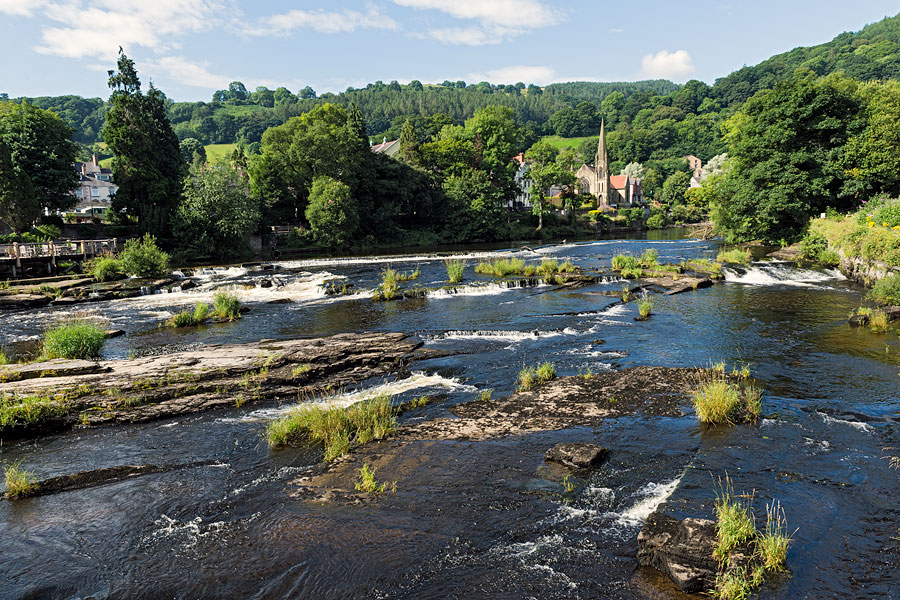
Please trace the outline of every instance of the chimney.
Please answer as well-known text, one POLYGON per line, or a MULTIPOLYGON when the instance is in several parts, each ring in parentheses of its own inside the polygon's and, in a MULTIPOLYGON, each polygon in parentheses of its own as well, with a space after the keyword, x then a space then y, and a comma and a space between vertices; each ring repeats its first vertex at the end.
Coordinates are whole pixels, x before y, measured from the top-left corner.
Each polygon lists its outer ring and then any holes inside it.
POLYGON ((97 154, 92 154, 92 162, 95 167, 99 167, 99 163, 98 156, 97 154))
POLYGON ((87 170, 86 163, 80 163, 81 167, 81 172, 83 176, 87 176, 87 170))
POLYGON ((383 144, 387 142, 387 138, 385 137, 383 137, 383 144))

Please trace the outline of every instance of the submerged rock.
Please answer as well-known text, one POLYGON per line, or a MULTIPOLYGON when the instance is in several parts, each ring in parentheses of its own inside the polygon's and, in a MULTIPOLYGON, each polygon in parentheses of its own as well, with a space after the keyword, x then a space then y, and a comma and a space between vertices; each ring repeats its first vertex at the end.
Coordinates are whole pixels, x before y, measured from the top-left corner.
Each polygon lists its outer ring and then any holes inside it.
POLYGON ((0 310, 19 310, 38 307, 46 305, 50 303, 52 298, 48 296, 36 294, 11 294, 7 295, 0 295, 0 310))
POLYGON ((718 565, 712 554, 717 541, 716 522, 706 519, 688 518, 680 520, 657 510, 648 517, 638 536, 638 552, 637 556, 639 564, 654 568, 665 574, 683 591, 689 593, 703 592, 714 587, 718 565))
POLYGON ((642 278, 648 285, 662 289, 667 296, 703 288, 712 287, 713 281, 709 278, 701 278, 685 276, 680 276, 676 279, 672 277, 662 277, 642 278))
POLYGON ((573 468, 580 469, 590 469, 599 465, 608 458, 609 452, 607 448, 591 444, 583 443, 562 443, 554 446, 547 451, 545 455, 545 460, 560 463, 573 468))

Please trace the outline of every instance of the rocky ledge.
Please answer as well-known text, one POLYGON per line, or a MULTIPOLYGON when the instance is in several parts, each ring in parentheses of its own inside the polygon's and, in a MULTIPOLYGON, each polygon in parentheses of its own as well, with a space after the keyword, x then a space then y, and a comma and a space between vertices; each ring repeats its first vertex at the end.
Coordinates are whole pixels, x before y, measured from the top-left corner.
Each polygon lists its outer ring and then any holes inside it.
POLYGON ((57 361, 0 367, 0 439, 31 437, 76 426, 147 421, 166 417, 265 400, 295 400, 299 395, 320 393, 329 388, 336 389, 380 375, 403 372, 421 342, 402 333, 361 333, 338 335, 326 338, 290 340, 265 340, 247 344, 207 346, 197 350, 127 360, 105 361, 57 361))

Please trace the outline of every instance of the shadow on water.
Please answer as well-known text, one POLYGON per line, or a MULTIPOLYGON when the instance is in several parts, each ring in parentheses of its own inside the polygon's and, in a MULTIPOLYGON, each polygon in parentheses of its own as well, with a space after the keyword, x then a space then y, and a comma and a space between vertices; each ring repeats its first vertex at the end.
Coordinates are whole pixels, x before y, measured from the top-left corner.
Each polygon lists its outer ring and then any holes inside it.
MULTIPOLYGON (((692 417, 610 419, 598 426, 516 436, 485 442, 418 442, 413 451, 397 453, 389 442, 378 447, 383 478, 398 481, 398 490, 375 501, 314 503, 297 496, 297 481, 308 475, 318 457, 315 450, 270 451, 261 438, 267 421, 285 407, 256 405, 131 426, 83 430, 2 447, 2 460, 19 460, 41 478, 124 464, 202 464, 92 488, 0 504, 0 597, 353 598, 634 598, 679 596, 634 561, 637 533, 646 515, 664 500, 674 513, 711 516, 715 479, 728 472, 738 489, 753 492, 758 516, 772 497, 782 501, 791 529, 797 528, 788 558, 792 576, 766 584, 762 598, 898 597, 898 474, 884 457, 899 443, 898 414, 899 338, 847 327, 846 315, 862 301, 859 289, 828 274, 788 273, 751 283, 732 281, 675 296, 659 296, 650 321, 634 322, 638 308, 602 294, 622 288, 615 279, 577 290, 559 291, 551 286, 507 289, 471 272, 475 262, 495 256, 566 260, 587 268, 607 268, 614 254, 656 248, 663 263, 717 254, 715 242, 661 239, 592 241, 519 248, 450 249, 450 254, 467 258, 466 278, 457 291, 418 300, 376 304, 367 298, 385 267, 421 271, 421 286, 446 286, 445 255, 427 251, 370 258, 283 261, 273 273, 234 267, 200 272, 197 290, 89 305, 129 335, 109 341, 105 351, 111 359, 208 344, 373 330, 416 333, 428 347, 455 353, 412 365, 415 376, 406 382, 372 381, 361 386, 400 390, 399 399, 430 393, 440 402, 403 417, 415 421, 448 415, 447 406, 470 400, 482 389, 493 388, 495 396, 512 393, 521 366, 551 360, 562 376, 642 365, 698 366, 723 360, 731 366, 748 364, 765 391, 763 417, 759 425, 704 431, 692 417), (174 310, 206 299, 219 287, 232 288, 252 308, 241 321, 183 332, 157 328, 174 310), (543 462, 543 451, 558 441, 585 441, 610 447, 610 461, 566 492, 561 473, 543 462), (336 277, 354 283, 355 296, 326 297, 318 284, 336 277)), ((63 311, 48 308, 5 317, 0 344, 36 339, 43 322, 63 311)))

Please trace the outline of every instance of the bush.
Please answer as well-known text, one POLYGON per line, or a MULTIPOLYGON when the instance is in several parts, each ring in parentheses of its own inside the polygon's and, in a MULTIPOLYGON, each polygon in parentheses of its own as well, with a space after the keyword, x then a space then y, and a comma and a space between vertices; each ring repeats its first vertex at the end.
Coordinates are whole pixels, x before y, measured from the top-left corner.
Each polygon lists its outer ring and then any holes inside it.
POLYGON ((82 359, 97 358, 106 338, 106 330, 96 323, 83 319, 75 319, 68 321, 62 322, 49 328, 45 333, 40 360, 48 360, 57 358, 76 359, 82 359))
POLYGON ((157 247, 155 237, 146 233, 142 238, 127 240, 123 251, 119 256, 122 266, 126 273, 139 277, 159 277, 168 274, 169 266, 169 255, 157 247))
POLYGON ((657 213, 652 215, 647 219, 646 223, 647 229, 660 229, 664 228, 668 224, 667 219, 665 215, 661 213, 657 213))
POLYGON ((111 256, 102 256, 91 260, 87 268, 89 273, 95 281, 101 282, 112 281, 118 279, 124 274, 124 270, 121 261, 111 256))
POLYGON ((868 293, 868 297, 880 304, 887 305, 900 305, 900 275, 891 275, 876 282, 868 293))
POLYGON ((213 314, 218 318, 233 321, 241 318, 241 309, 242 305, 237 296, 232 293, 223 291, 219 291, 214 294, 213 301, 213 314))
POLYGON ((453 260, 449 260, 445 261, 446 271, 447 269, 448 279, 450 283, 457 283, 462 282, 464 270, 466 263, 465 259, 457 259, 453 260))

